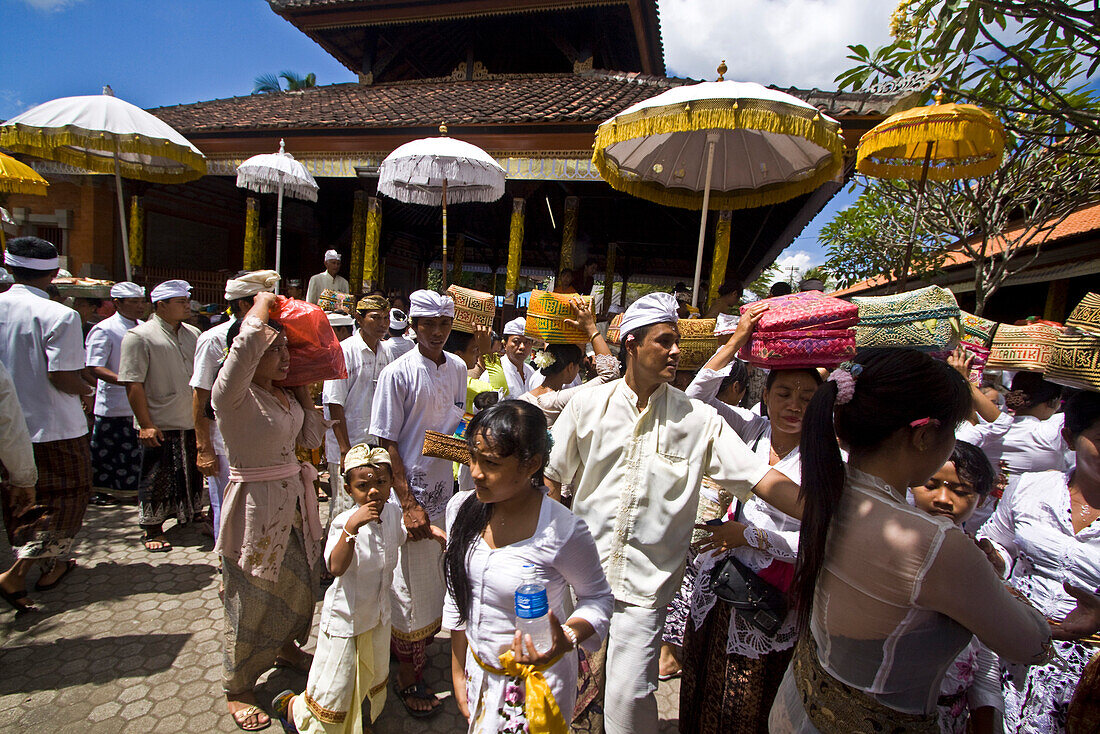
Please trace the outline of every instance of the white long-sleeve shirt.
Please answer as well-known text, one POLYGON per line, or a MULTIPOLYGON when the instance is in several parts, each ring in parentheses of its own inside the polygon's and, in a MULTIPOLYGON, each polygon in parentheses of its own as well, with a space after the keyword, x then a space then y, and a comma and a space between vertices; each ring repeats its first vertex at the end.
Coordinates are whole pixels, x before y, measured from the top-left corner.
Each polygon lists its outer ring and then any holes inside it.
POLYGON ((546 476, 557 483, 574 485, 573 511, 587 523, 595 540, 604 569, 617 601, 652 609, 666 606, 679 588, 698 505, 701 482, 704 473, 736 497, 747 500, 752 488, 763 479, 771 467, 750 451, 729 425, 710 407, 663 383, 655 390, 642 410, 637 409, 638 397, 622 379, 586 390, 583 400, 575 400, 566 405, 553 428, 554 445, 546 476))

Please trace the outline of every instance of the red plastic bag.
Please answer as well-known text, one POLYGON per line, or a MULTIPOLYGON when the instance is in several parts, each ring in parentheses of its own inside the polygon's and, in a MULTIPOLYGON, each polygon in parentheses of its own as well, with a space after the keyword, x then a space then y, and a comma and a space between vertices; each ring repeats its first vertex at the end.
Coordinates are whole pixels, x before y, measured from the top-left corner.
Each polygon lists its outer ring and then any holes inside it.
POLYGON ((341 346, 324 312, 320 307, 304 301, 278 296, 269 317, 282 325, 287 339, 290 356, 290 367, 286 378, 277 384, 282 387, 300 386, 327 380, 347 378, 347 371, 341 346))

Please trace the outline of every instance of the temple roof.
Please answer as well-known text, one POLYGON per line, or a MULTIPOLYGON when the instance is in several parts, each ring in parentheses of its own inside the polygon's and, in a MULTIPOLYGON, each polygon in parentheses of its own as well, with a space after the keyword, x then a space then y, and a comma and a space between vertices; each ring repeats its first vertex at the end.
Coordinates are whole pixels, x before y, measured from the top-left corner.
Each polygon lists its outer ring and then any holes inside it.
MULTIPOLYGON (((595 125, 635 103, 694 80, 618 72, 598 71, 577 74, 498 75, 482 80, 433 79, 370 85, 346 83, 317 87, 298 92, 268 93, 156 108, 150 111, 185 135, 255 130, 366 129, 433 127, 445 121, 448 125, 493 126, 539 123, 549 124, 576 123, 595 125)), ((839 118, 886 116, 898 103, 898 97, 789 88, 781 90, 815 105, 826 114, 839 118)), ((344 2, 348 0, 285 0, 289 2, 344 2)))

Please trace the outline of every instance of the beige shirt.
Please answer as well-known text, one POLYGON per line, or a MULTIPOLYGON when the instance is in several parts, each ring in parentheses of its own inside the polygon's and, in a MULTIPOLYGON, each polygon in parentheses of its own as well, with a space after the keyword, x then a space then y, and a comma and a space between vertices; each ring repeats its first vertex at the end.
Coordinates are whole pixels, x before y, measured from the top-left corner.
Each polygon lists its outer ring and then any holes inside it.
POLYGON ((323 291, 327 289, 342 293, 350 293, 350 286, 347 280, 340 275, 332 276, 326 270, 311 277, 307 287, 307 294, 306 299, 309 303, 317 304, 323 291))
POLYGON ((622 379, 585 390, 583 399, 568 402, 553 428, 554 446, 546 476, 556 482, 574 485, 573 512, 587 523, 595 540, 606 575, 617 601, 655 609, 667 605, 679 587, 697 509, 702 476, 707 475, 739 499, 748 499, 752 488, 770 471, 767 462, 755 456, 714 409, 669 386, 660 385, 641 412, 636 406, 638 397, 622 379))
POLYGON ((9 486, 20 487, 33 487, 37 484, 38 474, 34 458, 33 448, 24 416, 18 398, 15 385, 6 367, 0 361, 0 462, 6 471, 9 486))
POLYGON ((199 330, 190 325, 182 322, 176 330, 154 313, 148 320, 127 332, 123 339, 118 380, 123 383, 140 383, 144 385, 149 412, 156 427, 162 430, 190 430, 194 428, 190 382, 199 330))

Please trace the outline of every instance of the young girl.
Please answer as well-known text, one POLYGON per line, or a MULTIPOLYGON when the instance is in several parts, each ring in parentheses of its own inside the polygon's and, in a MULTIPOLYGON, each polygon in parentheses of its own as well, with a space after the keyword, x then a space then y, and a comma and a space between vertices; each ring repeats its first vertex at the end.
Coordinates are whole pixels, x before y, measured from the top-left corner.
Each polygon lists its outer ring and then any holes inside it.
POLYGON ((523 401, 506 401, 478 413, 470 423, 466 437, 471 451, 470 467, 475 489, 454 495, 447 508, 448 545, 443 559, 447 589, 443 625, 452 631, 452 674, 457 705, 469 722, 470 733, 522 732, 534 717, 546 715, 553 731, 564 731, 572 716, 576 691, 578 645, 597 651, 607 630, 614 600, 588 527, 561 504, 547 497, 542 475, 550 453, 550 440, 543 411, 523 401), (548 596, 553 646, 540 654, 528 634, 522 639, 516 628, 514 593, 524 580, 524 565, 533 564, 548 596), (578 601, 572 615, 561 625, 571 586, 578 601), (553 701, 533 694, 541 679, 548 683, 553 701), (525 675, 518 666, 532 666, 533 672, 525 675))
POLYGON ((326 567, 336 579, 325 594, 316 649, 305 692, 295 696, 293 691, 284 691, 273 700, 272 707, 287 731, 358 734, 363 728, 361 714, 363 699, 370 699, 370 716, 372 723, 381 712, 385 700, 389 663, 390 618, 389 594, 399 547, 406 538, 401 512, 396 504, 387 502, 392 485, 389 453, 360 443, 349 450, 344 459, 344 487, 356 505, 333 518, 325 550, 326 567))
MULTIPOLYGON (((993 734, 996 724, 996 712, 1004 712, 998 659, 974 637, 970 643, 948 668, 944 676, 937 705, 937 715, 940 731, 946 734, 993 734)), ((914 507, 931 515, 945 518, 960 528, 989 498, 997 479, 993 467, 979 448, 964 441, 957 441, 949 460, 922 486, 911 488, 914 507)))

